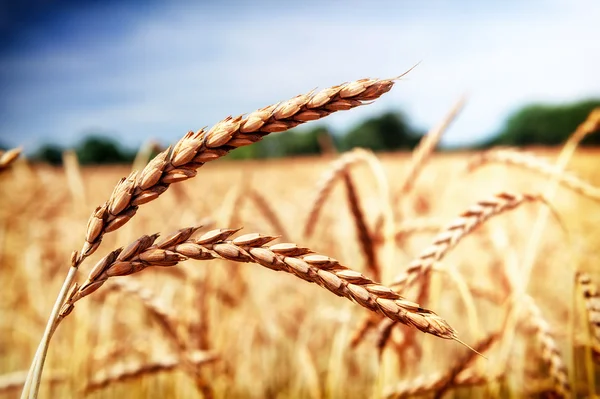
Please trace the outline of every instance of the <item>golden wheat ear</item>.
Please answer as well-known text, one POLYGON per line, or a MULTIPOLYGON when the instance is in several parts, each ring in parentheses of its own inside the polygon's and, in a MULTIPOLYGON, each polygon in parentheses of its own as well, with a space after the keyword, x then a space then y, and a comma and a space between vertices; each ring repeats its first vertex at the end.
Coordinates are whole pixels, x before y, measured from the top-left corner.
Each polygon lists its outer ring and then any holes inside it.
POLYGON ((315 283, 338 296, 347 298, 364 307, 383 316, 445 339, 456 339, 456 332, 446 321, 433 312, 405 299, 389 288, 373 281, 367 277, 340 264, 337 260, 314 252, 307 248, 292 243, 268 244, 279 237, 253 233, 231 238, 240 229, 218 229, 210 231, 197 238, 191 238, 199 227, 190 227, 176 231, 157 244, 158 234, 142 236, 128 246, 111 252, 99 261, 90 273, 86 281, 69 295, 67 302, 63 307, 63 317, 71 312, 76 302, 96 291, 108 280, 113 277, 129 275, 150 267, 170 267, 189 259, 201 260, 222 259, 245 263, 255 263, 276 271, 283 271, 294 275, 306 281, 315 283))

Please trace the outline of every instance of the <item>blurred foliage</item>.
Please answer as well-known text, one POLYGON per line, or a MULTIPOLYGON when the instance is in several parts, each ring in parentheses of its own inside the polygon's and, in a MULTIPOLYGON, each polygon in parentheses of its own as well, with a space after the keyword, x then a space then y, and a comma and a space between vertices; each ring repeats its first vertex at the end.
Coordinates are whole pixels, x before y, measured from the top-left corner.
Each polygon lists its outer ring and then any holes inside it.
MULTIPOLYGON (((564 143, 575 130, 587 117, 593 109, 600 106, 600 99, 592 99, 561 105, 532 104, 524 107, 517 111, 509 117, 503 129, 497 136, 485 143, 484 147, 500 145, 509 146, 552 145, 558 145, 564 143)), ((589 135, 582 145, 600 145, 600 135, 589 135)))
POLYGON ((35 161, 40 161, 54 165, 62 165, 62 153, 64 149, 56 145, 50 144, 42 145, 34 155, 32 159, 35 161))
POLYGON ((293 129, 283 134, 272 134, 267 136, 262 140, 253 145, 239 148, 231 152, 227 157, 230 159, 252 159, 281 158, 289 156, 306 155, 312 155, 321 153, 319 141, 319 136, 332 134, 326 127, 318 126, 310 130, 298 129, 293 129))
MULTIPOLYGON (((74 148, 80 163, 84 165, 89 164, 107 164, 130 163, 134 160, 135 153, 122 148, 119 143, 105 136, 94 134, 85 138, 80 144, 74 148)), ((45 144, 39 148, 37 152, 33 155, 33 160, 44 162, 54 165, 58 165, 62 164, 62 153, 65 148, 52 144, 45 144)))
MULTIPOLYGON (((324 152, 331 152, 332 148, 320 148, 325 143, 333 144, 339 152, 358 147, 379 151, 412 150, 417 144, 424 133, 413 128, 405 115, 397 112, 388 112, 365 120, 345 132, 334 134, 325 126, 318 126, 307 129, 293 129, 288 132, 269 135, 256 144, 239 148, 229 154, 227 159, 252 159, 281 158, 289 156, 314 155, 324 152)), ((570 135, 595 107, 600 107, 600 99, 592 99, 573 103, 558 105, 534 104, 523 107, 510 116, 500 133, 477 147, 482 148, 500 145, 507 146, 558 145, 565 142, 570 135)), ((118 142, 98 134, 94 134, 89 136, 75 148, 81 164, 131 163, 135 154, 121 147, 118 142)), ((35 155, 34 159, 56 165, 62 162, 62 147, 47 144, 41 147, 35 155)), ((588 136, 583 143, 589 145, 600 145, 600 134, 588 136)))
POLYGON ((345 151, 357 147, 367 148, 376 151, 390 151, 404 149, 412 149, 419 142, 421 135, 410 126, 405 115, 401 113, 388 112, 376 117, 368 119, 352 129, 347 134, 342 136, 341 141, 341 150, 345 151))
POLYGON ((324 151, 319 143, 319 137, 328 134, 338 150, 345 151, 357 147, 367 148, 376 151, 390 151, 402 149, 413 149, 420 139, 419 133, 409 125, 405 116, 400 113, 388 112, 381 115, 368 119, 349 130, 346 134, 334 135, 330 130, 323 126, 318 126, 309 130, 303 129, 294 129, 283 134, 274 134, 267 136, 261 141, 253 145, 237 149, 228 155, 228 159, 248 159, 279 158, 290 156, 319 154, 324 151))

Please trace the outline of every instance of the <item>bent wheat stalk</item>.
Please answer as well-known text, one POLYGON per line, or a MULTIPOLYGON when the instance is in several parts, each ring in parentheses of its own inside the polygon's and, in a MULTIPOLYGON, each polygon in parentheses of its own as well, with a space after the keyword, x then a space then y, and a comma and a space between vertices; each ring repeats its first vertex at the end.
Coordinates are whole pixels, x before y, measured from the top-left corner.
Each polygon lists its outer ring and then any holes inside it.
MULTIPOLYGON (((148 362, 141 363, 133 361, 120 361, 115 363, 108 367, 97 372, 90 382, 84 387, 83 392, 87 395, 116 383, 134 380, 146 375, 162 372, 172 371, 180 366, 180 362, 177 356, 168 355, 148 362)), ((219 357, 215 353, 208 351, 194 351, 185 356, 190 359, 191 364, 196 368, 200 366, 218 361, 219 357)))
POLYGON ((343 179, 346 189, 346 196, 354 222, 357 236, 366 264, 367 273, 375 279, 380 281, 380 270, 379 259, 376 250, 372 233, 367 225, 364 212, 359 200, 357 191, 353 180, 349 171, 344 171, 343 175, 343 179))
POLYGON ((482 154, 468 164, 468 171, 472 171, 480 167, 493 162, 506 164, 515 166, 530 170, 555 179, 562 185, 583 196, 591 199, 595 201, 600 201, 600 188, 592 185, 559 167, 549 163, 544 160, 539 158, 532 154, 511 150, 491 150, 482 154))
POLYGON ((307 238, 311 237, 318 222, 320 213, 336 182, 353 167, 360 164, 365 163, 370 167, 373 174, 377 181, 382 198, 386 199, 389 194, 387 184, 383 170, 376 159, 370 151, 361 148, 357 148, 349 152, 345 153, 331 163, 329 169, 326 170, 320 178, 317 184, 317 193, 311 204, 309 212, 304 227, 304 237, 307 238))
POLYGON ((41 374, 50 339, 56 328, 60 309, 72 285, 78 268, 82 262, 98 248, 105 234, 116 230, 129 221, 135 214, 139 206, 155 199, 167 190, 171 184, 183 181, 195 176, 197 169, 207 162, 220 158, 235 148, 252 144, 260 140, 269 133, 284 131, 306 122, 319 119, 338 111, 351 109, 368 103, 386 93, 404 74, 392 79, 363 79, 298 96, 292 99, 260 109, 245 116, 227 117, 207 131, 203 129, 186 134, 174 147, 160 153, 139 173, 133 172, 118 183, 109 199, 92 213, 87 225, 85 241, 80 252, 73 252, 71 267, 56 300, 43 336, 31 366, 31 374, 23 391, 22 398, 28 397, 33 398, 37 396, 41 374))
POLYGON ((264 217, 273 228, 280 233, 281 237, 286 240, 290 237, 280 218, 274 208, 270 204, 268 199, 263 194, 253 188, 249 188, 248 197, 252 200, 257 208, 264 217))
POLYGON ((426 134, 420 141, 418 145, 412 152, 412 159, 405 177, 399 189, 394 196, 394 205, 404 195, 410 192, 420 172, 427 162, 438 144, 442 136, 464 107, 467 98, 463 95, 455 104, 443 120, 426 134))

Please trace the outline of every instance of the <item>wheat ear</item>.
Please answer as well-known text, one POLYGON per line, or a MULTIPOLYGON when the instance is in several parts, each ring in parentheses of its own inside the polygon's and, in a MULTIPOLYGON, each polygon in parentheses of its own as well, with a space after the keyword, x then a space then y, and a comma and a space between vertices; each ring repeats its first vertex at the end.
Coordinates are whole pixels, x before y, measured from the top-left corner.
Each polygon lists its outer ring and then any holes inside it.
POLYGON ((434 238, 433 243, 428 247, 413 261, 408 265, 407 269, 397 276, 391 287, 402 290, 426 273, 466 236, 480 226, 490 218, 516 208, 525 203, 540 201, 545 202, 542 196, 529 194, 516 194, 501 192, 485 200, 479 201, 464 212, 434 238))
POLYGON ((19 156, 21 154, 22 150, 21 148, 16 148, 6 151, 1 151, 0 149, 0 171, 1 171, 8 168, 19 156))
POLYGON ((542 358, 548 367, 550 376, 553 382, 555 393, 560 397, 571 397, 571 390, 566 367, 562 359, 560 352, 552 334, 551 329, 549 324, 542 315, 541 311, 531 296, 527 295, 524 298, 524 304, 528 311, 527 317, 535 331, 536 337, 542 348, 542 358))
POLYGON ((339 296, 347 298, 372 311, 439 337, 458 341, 456 333, 447 322, 431 311, 403 298, 392 290, 371 280, 363 275, 342 265, 336 260, 290 243, 275 244, 270 246, 264 245, 277 238, 254 233, 248 234, 229 240, 239 229, 221 229, 210 231, 196 239, 190 238, 197 229, 190 227, 175 232, 155 245, 158 235, 143 236, 125 248, 113 251, 99 261, 90 273, 87 279, 77 290, 73 291, 60 313, 63 317, 69 314, 77 301, 95 291, 111 277, 132 274, 151 266, 170 267, 189 258, 198 260, 225 259, 237 262, 255 263, 276 271, 285 271, 309 282, 313 282, 339 296))

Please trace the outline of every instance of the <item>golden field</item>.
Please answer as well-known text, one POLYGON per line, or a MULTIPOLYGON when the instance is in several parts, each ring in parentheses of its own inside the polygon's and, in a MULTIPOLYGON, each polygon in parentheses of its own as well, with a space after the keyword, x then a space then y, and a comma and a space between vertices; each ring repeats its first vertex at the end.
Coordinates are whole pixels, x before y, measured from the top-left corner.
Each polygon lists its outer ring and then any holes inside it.
MULTIPOLYGON (((399 191, 412 159, 405 153, 376 155, 384 172, 376 176, 366 163, 355 164, 350 173, 380 267, 381 283, 389 283, 431 244, 436 234, 474 204, 499 192, 518 194, 546 194, 550 208, 537 243, 535 232, 539 215, 549 208, 541 202, 526 203, 493 217, 463 239, 443 257, 430 277, 429 291, 420 305, 435 312, 457 330, 459 339, 471 346, 496 333, 488 349, 448 377, 453 367, 472 352, 461 344, 397 324, 380 356, 377 346, 378 329, 371 329, 355 347, 350 342, 369 311, 312 283, 250 263, 188 260, 172 267, 151 267, 133 275, 111 278, 93 294, 82 299, 58 328, 50 346, 39 397, 66 398, 194 398, 209 395, 219 398, 381 398, 403 393, 434 397, 442 385, 447 397, 538 397, 552 394, 555 384, 548 362, 547 345, 538 339, 540 319, 550 328, 575 397, 587 397, 600 393, 600 364, 594 362, 583 297, 575 282, 575 271, 586 271, 597 285, 600 281, 600 203, 560 185, 555 193, 548 189, 555 181, 532 170, 493 162, 468 173, 466 167, 479 153, 434 154, 408 193, 399 191), (519 288, 524 289, 541 313, 541 319, 533 317, 519 288), (387 208, 387 218, 387 228, 380 227, 387 208), (520 306, 519 316, 507 317, 520 306)), ((31 166, 20 160, 0 175, 0 321, 0 398, 18 397, 26 374, 70 262, 71 252, 82 247, 90 212, 109 198, 117 181, 132 170, 126 166, 81 168, 71 159, 64 168, 31 166)), ((156 200, 140 207, 134 218, 120 229, 106 235, 99 249, 80 267, 77 282, 82 283, 96 262, 113 249, 129 244, 144 234, 173 232, 184 227, 206 224, 205 230, 244 227, 238 234, 257 232, 308 247, 370 277, 342 179, 337 181, 309 238, 303 231, 321 179, 338 155, 317 158, 234 162, 222 160, 206 164, 194 179, 175 185, 156 200), (279 224, 265 212, 265 206, 274 213, 279 224)), ((595 187, 600 186, 600 152, 580 148, 568 164, 568 170, 595 187)), ((555 163, 559 150, 533 150, 535 154, 555 163)), ((409 300, 417 301, 416 287, 400 293, 409 300)))

